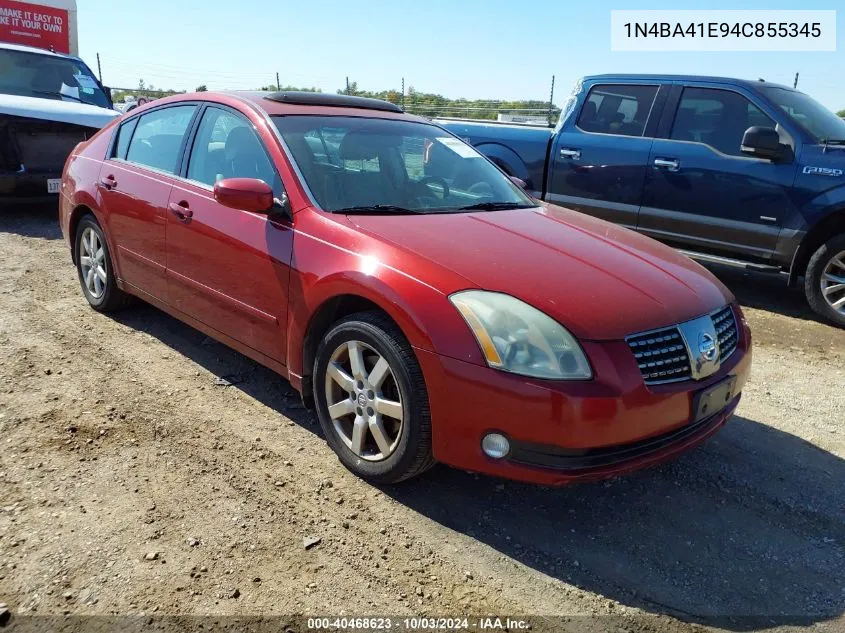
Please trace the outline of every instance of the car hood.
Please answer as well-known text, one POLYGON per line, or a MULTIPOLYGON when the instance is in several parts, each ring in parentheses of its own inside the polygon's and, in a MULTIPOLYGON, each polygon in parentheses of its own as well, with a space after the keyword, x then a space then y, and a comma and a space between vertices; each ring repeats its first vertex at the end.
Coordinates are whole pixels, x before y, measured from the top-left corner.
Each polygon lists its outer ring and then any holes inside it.
POLYGON ((103 127, 115 117, 121 114, 117 111, 92 105, 56 99, 51 99, 5 94, 0 94, 0 113, 9 115, 74 124, 98 129, 103 127))
MULTIPOLYGON (((718 309, 734 298, 709 271, 670 248, 627 229, 561 207, 546 205, 534 209, 473 213, 388 216, 349 215, 348 220, 363 231, 423 257, 468 279, 468 286, 510 294, 544 311, 582 339, 617 340, 631 334, 685 321, 718 309)), ((440 288, 449 294, 463 288, 440 288)), ((426 283, 437 285, 436 280, 424 279, 426 283)))

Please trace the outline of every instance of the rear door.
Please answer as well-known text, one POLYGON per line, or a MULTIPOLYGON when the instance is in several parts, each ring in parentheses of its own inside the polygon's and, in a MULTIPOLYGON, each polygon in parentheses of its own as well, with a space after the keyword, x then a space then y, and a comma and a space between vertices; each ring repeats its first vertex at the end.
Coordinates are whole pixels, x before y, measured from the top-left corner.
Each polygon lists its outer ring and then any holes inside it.
POLYGON ((550 156, 551 168, 546 197, 548 201, 575 209, 632 228, 636 228, 653 132, 664 98, 664 87, 657 83, 623 82, 592 83, 578 112, 567 118, 553 143, 550 156))
POLYGON ((222 106, 206 106, 194 132, 189 155, 182 169, 183 178, 171 189, 167 219, 167 270, 169 303, 178 310, 226 335, 280 362, 284 362, 288 285, 293 235, 292 227, 280 221, 272 221, 265 215, 225 207, 215 200, 212 187, 218 179, 235 177, 258 178, 272 186, 276 197, 281 197, 283 190, 281 178, 252 123, 241 112, 222 106))
POLYGON ((188 128, 197 109, 195 103, 159 108, 128 120, 120 125, 108 156, 100 170, 99 188, 106 217, 107 228, 113 247, 121 279, 135 288, 165 302, 167 293, 165 273, 166 261, 165 236, 166 210, 171 189, 188 128))
POLYGON ((651 149, 645 190, 638 227, 641 232, 681 248, 713 255, 763 262, 769 260, 775 248, 782 224, 795 209, 789 195, 796 172, 796 161, 775 162, 747 156, 740 151, 743 134, 751 125, 778 128, 782 143, 795 145, 790 137, 767 112, 768 106, 757 101, 753 94, 739 88, 699 84, 680 84, 675 87, 658 134, 651 149))

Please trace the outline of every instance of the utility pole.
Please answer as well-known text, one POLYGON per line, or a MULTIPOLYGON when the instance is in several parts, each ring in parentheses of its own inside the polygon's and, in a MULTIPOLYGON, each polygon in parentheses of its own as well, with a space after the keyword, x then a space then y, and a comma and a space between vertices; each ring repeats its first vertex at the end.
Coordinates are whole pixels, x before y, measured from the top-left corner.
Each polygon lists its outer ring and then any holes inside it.
POLYGON ((554 74, 552 77, 549 103, 548 118, 548 122, 549 126, 552 126, 553 106, 554 88, 555 78, 554 74))
POLYGON ((279 91, 281 90, 280 85, 279 74, 280 73, 276 72, 276 78, 277 90, 279 91))
POLYGON ((350 94, 349 79, 347 75, 346 80, 346 94, 348 95, 350 94))
POLYGON ((798 78, 799 78, 799 74, 800 73, 796 72, 794 80, 794 83, 793 88, 797 88, 798 78))
POLYGON ((402 109, 404 110, 405 108, 404 104, 405 90, 405 81, 403 76, 402 78, 402 93, 400 103, 402 109))
POLYGON ((98 77, 101 84, 102 82, 102 73, 101 71, 100 56, 98 52, 96 55, 98 71, 98 77))

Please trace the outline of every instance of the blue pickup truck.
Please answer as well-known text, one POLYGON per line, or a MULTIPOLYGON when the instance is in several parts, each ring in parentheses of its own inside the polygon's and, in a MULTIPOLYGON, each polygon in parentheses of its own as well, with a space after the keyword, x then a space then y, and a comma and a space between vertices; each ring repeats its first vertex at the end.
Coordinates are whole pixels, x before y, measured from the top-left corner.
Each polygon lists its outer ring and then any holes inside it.
POLYGON ((817 313, 845 327, 845 122, 809 96, 791 88, 765 82, 712 77, 652 75, 600 75, 580 79, 564 106, 556 128, 440 119, 439 124, 476 147, 509 175, 523 180, 534 197, 621 224, 669 244, 698 260, 787 274, 791 286, 803 282, 808 302, 817 313))

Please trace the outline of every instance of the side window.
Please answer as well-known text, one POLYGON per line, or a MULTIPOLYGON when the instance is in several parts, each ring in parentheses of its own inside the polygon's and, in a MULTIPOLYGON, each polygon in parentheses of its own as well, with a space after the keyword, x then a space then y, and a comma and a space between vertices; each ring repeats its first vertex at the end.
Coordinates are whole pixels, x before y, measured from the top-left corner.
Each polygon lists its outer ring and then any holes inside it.
POLYGON ((632 85, 596 85, 591 88, 576 124, 580 129, 589 132, 630 136, 642 136, 658 90, 658 86, 632 85))
POLYGON ((139 118, 126 155, 126 160, 170 173, 176 173, 182 142, 197 106, 193 105, 185 105, 159 109, 143 115, 139 118))
POLYGON ((114 146, 113 152, 111 157, 114 158, 125 159, 130 140, 138 122, 138 118, 134 118, 119 126, 117 134, 117 140, 114 146))
POLYGON ((689 87, 684 89, 674 121, 670 138, 675 139, 703 143, 724 154, 736 156, 743 156, 740 148, 743 135, 748 127, 755 126, 776 127, 775 123, 755 105, 741 94, 727 90, 689 87))
POLYGON ((204 113, 198 129, 189 160, 187 178, 211 186, 218 180, 233 177, 258 178, 269 184, 277 195, 281 194, 282 188, 281 180, 262 143, 250 123, 243 117, 219 108, 209 107, 204 113))

